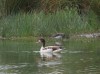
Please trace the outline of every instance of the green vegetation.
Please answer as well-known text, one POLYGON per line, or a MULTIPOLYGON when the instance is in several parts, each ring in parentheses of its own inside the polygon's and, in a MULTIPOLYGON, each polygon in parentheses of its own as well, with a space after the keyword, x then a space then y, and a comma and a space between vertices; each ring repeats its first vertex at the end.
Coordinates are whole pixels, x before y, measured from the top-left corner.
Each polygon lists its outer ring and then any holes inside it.
POLYGON ((53 33, 59 32, 63 32, 67 34, 70 33, 70 34, 73 33, 79 33, 90 32, 94 32, 99 30, 99 26, 96 15, 92 13, 89 14, 88 17, 80 17, 77 13, 75 9, 70 9, 67 11, 59 11, 54 14, 50 14, 46 15, 42 12, 38 13, 21 13, 14 15, 9 15, 8 17, 4 18, 1 20, 0 21, 0 35, 4 37, 19 36, 37 36, 41 35, 44 36, 48 36, 53 33))
POLYGON ((99 0, 94 1, 90 0, 87 0, 83 2, 85 4, 82 4, 82 1, 78 0, 74 1, 74 0, 69 1, 67 0, 49 0, 44 3, 44 0, 35 0, 34 2, 30 2, 33 0, 24 0, 26 1, 20 0, 13 0, 15 1, 9 0, 0 0, 0 36, 5 37, 20 37, 37 36, 49 36, 54 33, 61 32, 65 33, 66 34, 74 34, 81 33, 94 32, 98 32, 100 31, 100 27, 99 22, 100 24, 99 13, 99 8, 100 4, 99 0), (81 15, 78 11, 82 9, 78 8, 77 7, 78 3, 79 3, 84 6, 80 6, 83 8, 81 12, 81 15), (7 2, 10 1, 10 3, 7 2), (89 5, 89 6, 87 5, 88 3, 89 5), (88 7, 92 6, 91 7, 91 8, 88 7), (26 4, 29 3, 28 5, 26 4), (28 6, 31 5, 33 6, 28 6), (95 5, 96 4, 98 5, 95 5))

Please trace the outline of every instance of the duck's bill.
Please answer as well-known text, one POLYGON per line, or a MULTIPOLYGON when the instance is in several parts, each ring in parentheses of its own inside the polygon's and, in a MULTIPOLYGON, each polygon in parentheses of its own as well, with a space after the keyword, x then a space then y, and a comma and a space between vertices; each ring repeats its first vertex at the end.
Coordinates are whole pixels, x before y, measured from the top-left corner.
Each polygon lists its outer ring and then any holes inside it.
POLYGON ((35 43, 40 43, 42 41, 39 40, 35 43))

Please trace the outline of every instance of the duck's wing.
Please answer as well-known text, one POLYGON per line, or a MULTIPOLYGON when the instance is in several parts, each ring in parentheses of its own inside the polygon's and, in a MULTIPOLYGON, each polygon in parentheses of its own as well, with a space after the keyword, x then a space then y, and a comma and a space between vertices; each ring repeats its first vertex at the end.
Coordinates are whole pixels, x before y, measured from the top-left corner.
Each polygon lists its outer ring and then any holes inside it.
POLYGON ((48 46, 44 48, 50 49, 54 50, 53 51, 63 48, 60 46, 48 46))

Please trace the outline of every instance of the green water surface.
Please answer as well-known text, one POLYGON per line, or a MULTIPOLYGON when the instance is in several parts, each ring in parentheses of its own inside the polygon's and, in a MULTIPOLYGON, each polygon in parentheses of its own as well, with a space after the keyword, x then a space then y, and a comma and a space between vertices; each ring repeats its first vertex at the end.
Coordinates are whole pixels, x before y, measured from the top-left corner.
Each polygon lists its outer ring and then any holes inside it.
MULTIPOLYGON (((32 40, 0 40, 0 74, 100 74, 100 39, 76 39, 70 40, 70 39, 63 42, 63 46, 64 50, 60 53, 50 54, 43 54, 45 55, 44 57, 39 53, 40 45, 41 44, 37 44, 36 41, 32 40)), ((47 40, 47 45, 51 45, 56 41, 50 40, 48 42, 47 40)))

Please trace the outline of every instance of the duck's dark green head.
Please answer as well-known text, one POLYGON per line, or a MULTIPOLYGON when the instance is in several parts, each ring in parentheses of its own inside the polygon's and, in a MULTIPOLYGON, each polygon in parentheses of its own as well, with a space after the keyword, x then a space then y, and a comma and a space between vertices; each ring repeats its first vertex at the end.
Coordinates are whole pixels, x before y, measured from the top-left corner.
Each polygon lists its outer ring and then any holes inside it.
POLYGON ((38 41, 38 42, 43 44, 43 47, 45 47, 45 39, 44 38, 40 38, 38 41))

